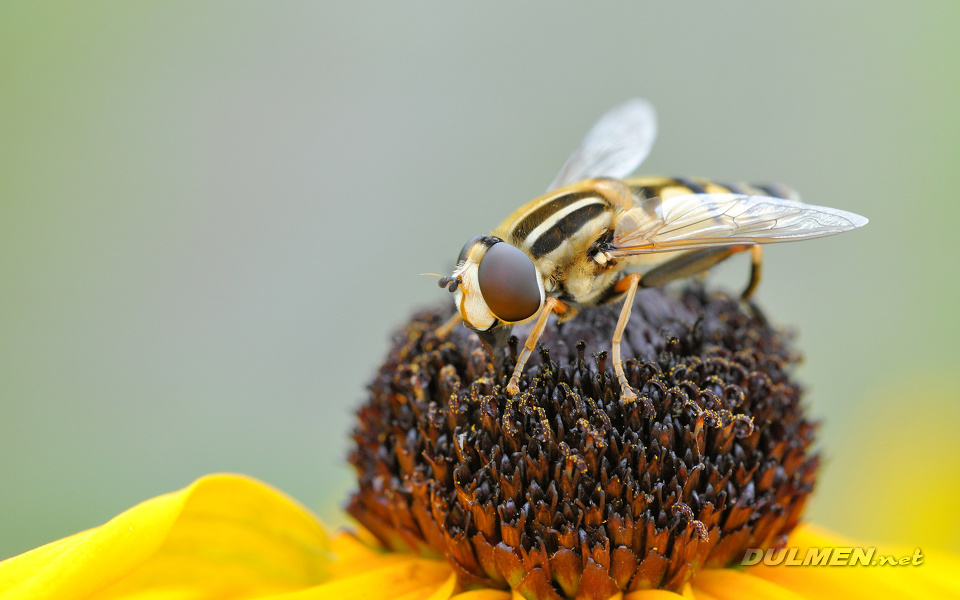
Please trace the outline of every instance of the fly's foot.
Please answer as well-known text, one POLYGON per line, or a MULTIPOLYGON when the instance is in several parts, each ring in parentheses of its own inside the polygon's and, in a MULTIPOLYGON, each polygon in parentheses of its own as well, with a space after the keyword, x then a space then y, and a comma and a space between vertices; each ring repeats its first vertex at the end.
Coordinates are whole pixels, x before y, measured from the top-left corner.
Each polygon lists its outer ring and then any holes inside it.
POLYGON ((756 303, 749 299, 745 299, 741 298, 741 304, 743 304, 747 312, 760 322, 760 324, 765 327, 769 325, 768 319, 766 318, 765 314, 762 310, 756 303))
POLYGON ((634 389, 628 385, 622 385, 622 391, 620 397, 621 404, 628 405, 638 402, 642 403, 641 416, 644 418, 652 418, 656 416, 656 411, 651 400, 646 396, 638 396, 634 389))

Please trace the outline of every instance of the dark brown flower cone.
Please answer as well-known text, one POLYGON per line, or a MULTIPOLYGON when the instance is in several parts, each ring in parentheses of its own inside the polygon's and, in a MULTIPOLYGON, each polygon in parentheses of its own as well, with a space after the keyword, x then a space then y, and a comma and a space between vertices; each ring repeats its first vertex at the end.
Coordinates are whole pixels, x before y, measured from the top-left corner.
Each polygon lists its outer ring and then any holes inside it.
MULTIPOLYGON (((547 326, 542 349, 527 368, 516 398, 503 391, 515 361, 515 343, 502 360, 492 361, 474 334, 460 326, 445 340, 432 334, 453 309, 418 313, 395 338, 392 349, 370 386, 370 398, 359 411, 351 457, 360 482, 347 510, 387 546, 446 557, 467 585, 516 588, 527 598, 577 598, 605 600, 617 592, 657 587, 677 591, 701 568, 738 565, 746 549, 777 547, 799 520, 805 500, 813 488, 819 458, 811 450, 815 427, 802 413, 800 388, 788 376, 797 359, 786 337, 740 303, 723 295, 709 295, 696 283, 677 297, 656 288, 639 291, 623 344, 626 375, 642 400, 623 405, 608 353, 619 306, 589 308, 568 323, 547 326)), ((516 328, 515 334, 524 340, 527 329, 516 328)))

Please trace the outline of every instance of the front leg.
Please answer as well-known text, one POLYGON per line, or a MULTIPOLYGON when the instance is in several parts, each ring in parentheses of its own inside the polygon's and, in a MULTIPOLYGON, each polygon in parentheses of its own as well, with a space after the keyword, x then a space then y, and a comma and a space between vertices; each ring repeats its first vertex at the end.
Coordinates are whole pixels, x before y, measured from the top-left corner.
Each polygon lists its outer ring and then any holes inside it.
POLYGON ((545 328, 549 315, 553 312, 560 314, 566 313, 567 307, 564 303, 557 299, 552 297, 548 297, 544 305, 533 329, 529 335, 519 356, 512 375, 506 388, 507 393, 512 396, 519 393, 519 379, 527 360, 534 349, 545 328))
POLYGON ((434 330, 434 334, 440 339, 445 339, 452 332, 455 327, 463 321, 462 317, 459 311, 456 311, 446 322, 434 330))

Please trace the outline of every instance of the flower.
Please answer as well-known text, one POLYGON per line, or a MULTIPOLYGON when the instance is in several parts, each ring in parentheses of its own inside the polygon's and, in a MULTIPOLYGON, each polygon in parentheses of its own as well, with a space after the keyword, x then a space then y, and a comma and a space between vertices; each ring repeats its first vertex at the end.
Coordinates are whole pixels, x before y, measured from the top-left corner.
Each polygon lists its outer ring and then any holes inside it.
POLYGON ((654 600, 689 598, 795 598, 960 597, 959 559, 925 552, 923 565, 906 567, 757 565, 737 569, 746 549, 790 547, 803 557, 807 550, 857 545, 798 522, 820 461, 811 449, 815 427, 802 413, 799 388, 789 377, 795 358, 788 337, 768 326, 759 311, 693 287, 676 299, 654 289, 641 293, 626 339, 634 358, 626 360, 627 377, 643 399, 623 406, 603 353, 614 319, 606 308, 586 311, 570 323, 548 329, 538 365, 528 371, 517 399, 500 395, 497 385, 513 365, 510 354, 497 366, 465 331, 443 340, 433 335, 443 311, 422 312, 396 337, 394 347, 370 388, 370 400, 360 409, 352 459, 360 484, 347 509, 368 529, 332 534, 302 506, 262 483, 237 475, 208 475, 182 490, 138 504, 104 525, 0 562, 0 599, 200 598, 506 600, 519 597, 654 600), (600 349, 588 360, 587 347, 600 349))
POLYGON ((788 337, 769 326, 756 308, 745 309, 740 302, 693 285, 678 298, 658 288, 638 293, 624 338, 627 380, 639 393, 639 401, 621 402, 620 387, 606 357, 620 307, 585 308, 575 320, 548 328, 538 368, 530 370, 517 397, 506 396, 500 385, 513 369, 516 343, 500 369, 466 330, 451 338, 438 338, 433 332, 450 314, 434 311, 418 314, 399 337, 370 388, 370 401, 360 409, 352 458, 360 485, 347 510, 388 547, 445 555, 463 579, 483 586, 516 588, 529 598, 605 600, 616 593, 655 588, 680 591, 702 567, 725 567, 738 563, 748 548, 780 547, 797 522, 813 486, 819 459, 811 450, 815 427, 801 409, 801 389, 789 376, 796 358, 788 337))
MULTIPOLYGON (((510 600, 512 593, 501 590, 466 590, 446 560, 380 550, 365 531, 328 536, 322 524, 301 506, 263 483, 238 475, 212 475, 200 479, 184 489, 140 503, 103 525, 0 562, 0 596, 3 600, 151 598, 201 599, 256 598, 279 600, 510 600)), ((625 594, 623 600, 661 600, 743 598, 795 599, 800 598, 913 598, 960 597, 960 584, 953 575, 960 569, 960 558, 930 554, 922 567, 750 567, 743 569, 704 569, 678 594, 657 589, 625 594)), ((799 548, 855 545, 802 524, 792 534, 788 545, 799 548)))

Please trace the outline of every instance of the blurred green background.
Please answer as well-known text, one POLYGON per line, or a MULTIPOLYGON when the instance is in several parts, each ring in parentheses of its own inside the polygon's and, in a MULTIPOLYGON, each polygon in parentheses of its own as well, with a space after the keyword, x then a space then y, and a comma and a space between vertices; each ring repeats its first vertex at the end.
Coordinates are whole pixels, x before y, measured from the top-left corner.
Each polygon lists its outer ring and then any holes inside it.
MULTIPOLYGON (((746 181, 780 180, 796 187, 808 202, 852 210, 872 219, 865 229, 839 237, 770 248, 758 298, 774 321, 797 328, 806 360, 798 375, 808 385, 811 410, 824 421, 820 442, 827 458, 809 518, 846 535, 913 546, 959 548, 960 440, 958 243, 960 171, 960 4, 896 3, 551 4, 347 3, 103 3, 68 6, 0 3, 0 559, 102 522, 135 503, 215 471, 248 472, 288 492, 336 524, 353 475, 344 465, 352 414, 395 326, 416 306, 449 299, 423 271, 446 271, 466 238, 487 230, 521 203, 539 194, 596 117, 630 96, 648 97, 659 110, 660 137, 642 172, 746 181)), ((747 278, 745 257, 713 274, 716 284, 738 289, 747 278)))

